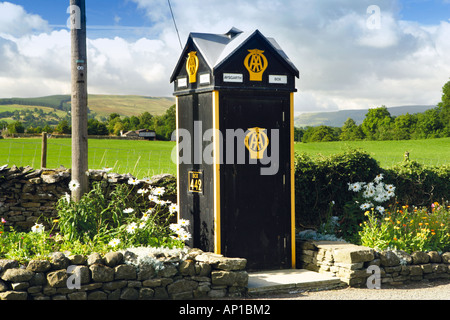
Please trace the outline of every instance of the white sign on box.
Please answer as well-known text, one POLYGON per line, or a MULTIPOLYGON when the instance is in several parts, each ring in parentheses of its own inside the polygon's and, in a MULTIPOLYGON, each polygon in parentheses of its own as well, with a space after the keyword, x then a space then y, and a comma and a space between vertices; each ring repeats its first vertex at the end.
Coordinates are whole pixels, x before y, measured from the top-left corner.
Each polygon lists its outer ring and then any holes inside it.
POLYGON ((269 83, 276 84, 287 84, 287 76, 285 75, 269 75, 269 83))

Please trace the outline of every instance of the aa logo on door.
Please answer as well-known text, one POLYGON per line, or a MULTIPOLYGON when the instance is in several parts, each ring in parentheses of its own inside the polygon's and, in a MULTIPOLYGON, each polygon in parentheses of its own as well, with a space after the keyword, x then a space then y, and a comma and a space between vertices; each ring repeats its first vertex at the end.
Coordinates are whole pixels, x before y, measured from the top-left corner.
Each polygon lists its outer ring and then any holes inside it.
POLYGON ((266 133, 265 134, 266 129, 262 128, 257 127, 248 129, 249 132, 246 136, 244 142, 247 149, 249 150, 251 159, 262 159, 264 152, 267 148, 269 144, 269 139, 266 133))
POLYGON ((264 72, 268 67, 268 63, 267 58, 263 55, 264 51, 257 49, 251 49, 253 50, 248 50, 249 52, 244 61, 244 65, 249 72, 250 77, 250 81, 262 81, 262 77, 264 72))
POLYGON ((199 67, 199 60, 197 56, 195 51, 190 51, 192 52, 189 52, 186 64, 186 70, 189 76, 189 83, 195 83, 196 81, 197 72, 199 67))

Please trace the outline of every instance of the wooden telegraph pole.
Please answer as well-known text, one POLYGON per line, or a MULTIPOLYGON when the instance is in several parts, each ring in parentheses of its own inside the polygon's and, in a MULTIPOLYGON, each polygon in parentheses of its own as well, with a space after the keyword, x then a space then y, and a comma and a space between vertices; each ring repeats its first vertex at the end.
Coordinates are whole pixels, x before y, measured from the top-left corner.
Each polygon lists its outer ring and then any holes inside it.
POLYGON ((71 88, 72 92, 71 101, 72 129, 72 181, 77 181, 81 186, 72 192, 72 197, 74 201, 78 201, 88 190, 88 178, 86 174, 88 170, 88 147, 87 124, 88 120, 87 103, 87 61, 86 38, 86 11, 85 0, 70 0, 70 5, 71 49, 71 88))

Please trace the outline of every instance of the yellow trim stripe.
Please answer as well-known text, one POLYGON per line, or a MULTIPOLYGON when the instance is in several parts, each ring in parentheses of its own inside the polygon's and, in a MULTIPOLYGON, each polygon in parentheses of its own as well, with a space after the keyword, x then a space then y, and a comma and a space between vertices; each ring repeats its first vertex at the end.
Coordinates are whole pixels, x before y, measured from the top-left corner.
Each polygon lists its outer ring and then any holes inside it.
MULTIPOLYGON (((179 129, 178 131, 179 125, 179 100, 177 96, 176 99, 176 144, 177 152, 176 156, 177 166, 177 203, 179 207, 180 208, 180 177, 179 150, 179 129)), ((180 209, 179 209, 177 213, 177 218, 179 222, 180 219, 180 209)))
POLYGON ((217 254, 221 254, 221 223, 220 200, 220 152, 219 121, 219 93, 216 89, 213 93, 213 126, 215 134, 214 137, 214 167, 215 165, 214 174, 214 228, 215 232, 214 251, 217 254))
POLYGON ((292 238, 291 242, 292 258, 292 268, 295 269, 296 267, 296 259, 295 226, 295 162, 294 139, 294 94, 292 91, 290 94, 290 130, 291 160, 291 230, 292 238))

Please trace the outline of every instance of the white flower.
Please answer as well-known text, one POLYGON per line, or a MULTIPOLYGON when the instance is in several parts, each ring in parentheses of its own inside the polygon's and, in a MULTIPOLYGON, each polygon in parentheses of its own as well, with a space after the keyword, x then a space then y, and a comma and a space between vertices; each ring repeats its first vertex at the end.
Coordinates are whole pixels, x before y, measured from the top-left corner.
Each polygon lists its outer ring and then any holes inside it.
POLYGON ((181 225, 179 224, 170 224, 169 228, 178 235, 183 231, 183 229, 181 225))
POLYGON ((149 219, 150 215, 148 212, 144 212, 146 213, 143 213, 143 215, 141 219, 141 220, 146 221, 149 219))
POLYGON ((144 182, 148 184, 152 184, 151 183, 152 180, 150 178, 146 177, 143 179, 143 183, 144 182))
POLYGON ((369 209, 369 208, 373 206, 373 204, 371 203, 365 203, 363 204, 359 207, 363 210, 369 209))
POLYGON ((120 244, 120 239, 114 238, 116 239, 112 239, 108 244, 110 246, 115 247, 120 244))
POLYGON ((135 222, 131 223, 128 227, 127 225, 127 229, 126 229, 128 233, 132 234, 135 233, 138 228, 136 223, 135 222))
POLYGON ((374 180, 377 184, 378 183, 383 179, 383 174, 381 173, 377 175, 374 180))
POLYGON ((380 214, 384 214, 385 208, 381 206, 377 206, 376 208, 377 212, 378 210, 380 214))
POLYGON ((168 201, 161 200, 157 199, 159 200, 154 201, 155 203, 160 205, 161 206, 167 205, 167 204, 171 203, 171 202, 167 200, 168 201))
POLYGON ((178 224, 183 227, 185 227, 189 226, 190 222, 189 220, 183 219, 179 219, 179 220, 178 224))
POLYGON ((379 194, 375 197, 374 198, 375 201, 380 203, 383 202, 387 201, 389 197, 388 198, 387 193, 383 192, 384 193, 379 194))
POLYGON ((365 198, 369 198, 370 197, 369 190, 365 190, 364 192, 363 190, 363 197, 365 198))
POLYGON ((137 179, 135 178, 130 178, 128 181, 128 184, 133 185, 137 185, 141 182, 137 179))
POLYGON ((157 203, 155 202, 160 200, 159 199, 157 196, 153 195, 149 195, 148 197, 150 201, 157 203))
POLYGON ((70 203, 71 199, 71 196, 66 192, 64 196, 63 195, 64 200, 68 203, 70 203))
POLYGON ((146 223, 144 222, 142 222, 139 224, 139 228, 142 229, 145 227, 146 223))
POLYGON ((79 182, 75 180, 71 180, 69 184, 69 187, 70 191, 74 191, 78 189, 80 187, 80 183, 79 182))
POLYGON ((178 212, 178 205, 173 203, 169 206, 169 212, 172 213, 178 212))
POLYGON ((123 211, 125 213, 130 213, 134 212, 134 209, 132 208, 128 208, 123 211))
POLYGON ((187 232, 183 232, 183 233, 179 235, 180 239, 183 241, 187 241, 187 240, 191 239, 191 234, 187 232))
POLYGON ((145 194, 150 191, 148 189, 144 189, 142 188, 138 190, 137 193, 140 194, 145 194))
POLYGON ((391 184, 387 185, 385 185, 385 187, 387 191, 391 191, 394 192, 395 190, 395 186, 391 184))
POLYGON ((35 224, 31 229, 32 232, 38 233, 42 233, 44 231, 45 227, 41 224, 35 224))
POLYGON ((152 190, 153 195, 158 196, 162 196, 165 192, 165 188, 163 187, 158 187, 152 190))
POLYGON ((390 198, 395 196, 395 195, 394 191, 387 191, 387 196, 390 198))
POLYGON ((362 186, 360 182, 357 182, 352 184, 348 183, 349 187, 348 189, 351 191, 358 192, 361 190, 362 186))

